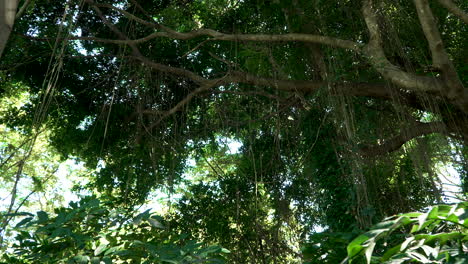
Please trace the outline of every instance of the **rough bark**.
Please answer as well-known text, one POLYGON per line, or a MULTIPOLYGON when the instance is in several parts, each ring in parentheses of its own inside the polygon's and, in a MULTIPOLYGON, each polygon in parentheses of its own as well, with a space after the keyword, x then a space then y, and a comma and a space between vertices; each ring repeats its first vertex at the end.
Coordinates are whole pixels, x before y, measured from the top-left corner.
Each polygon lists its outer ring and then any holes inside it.
POLYGON ((11 32, 13 27, 16 15, 16 11, 18 6, 19 0, 2 0, 0 3, 0 57, 2 55, 9 38, 11 32))

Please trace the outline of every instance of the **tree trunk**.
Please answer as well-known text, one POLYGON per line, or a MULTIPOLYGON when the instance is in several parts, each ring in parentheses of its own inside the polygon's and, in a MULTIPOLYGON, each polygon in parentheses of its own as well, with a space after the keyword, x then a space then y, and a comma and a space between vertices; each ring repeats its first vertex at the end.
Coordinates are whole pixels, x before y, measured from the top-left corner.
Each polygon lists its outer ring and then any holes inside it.
POLYGON ((2 54, 8 40, 10 34, 12 30, 15 18, 17 8, 19 0, 0 0, 0 58, 2 54))

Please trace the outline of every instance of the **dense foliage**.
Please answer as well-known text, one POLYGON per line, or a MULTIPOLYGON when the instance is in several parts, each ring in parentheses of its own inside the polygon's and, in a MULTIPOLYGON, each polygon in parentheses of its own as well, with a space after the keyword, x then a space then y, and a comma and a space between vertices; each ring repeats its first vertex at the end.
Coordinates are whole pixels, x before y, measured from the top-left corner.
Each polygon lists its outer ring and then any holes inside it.
POLYGON ((73 202, 66 208, 57 208, 53 217, 43 211, 38 211, 36 215, 21 212, 17 215, 27 215, 15 227, 18 233, 15 238, 17 242, 11 248, 12 253, 4 253, 4 263, 92 263, 220 263, 224 263, 221 254, 230 252, 218 246, 203 247, 200 243, 186 239, 181 235, 171 233, 163 223, 161 217, 151 214, 149 210, 139 214, 133 215, 128 211, 116 209, 112 209, 110 204, 100 204, 100 201, 92 197, 86 197, 77 203, 73 202))
MULTIPOLYGON (((67 1, 17 0, 18 13, 0 18, 0 96, 11 101, 16 86, 29 98, 20 106, 2 107, 1 125, 25 138, 28 146, 35 146, 40 132, 53 154, 65 159, 72 157, 89 168, 89 185, 76 187, 103 197, 114 207, 136 208, 153 196, 166 191, 170 197, 164 215, 171 228, 170 234, 187 234, 186 238, 206 245, 217 244, 232 251, 226 257, 229 263, 337 263, 346 257, 346 247, 357 234, 390 215, 424 209, 435 204, 466 199, 468 180, 468 67, 468 18, 466 1, 434 0, 273 0, 192 0, 71 0, 67 1), (458 172, 463 190, 444 194, 448 173, 444 167, 458 172)), ((7 158, 22 142, 0 144, 0 170, 11 188, 10 205, 3 209, 3 235, 18 206, 16 181, 39 178, 22 167, 35 159, 31 154, 7 158), (7 159, 12 167, 4 170, 7 159)), ((85 241, 83 254, 92 260, 97 241, 85 241)), ((29 228, 39 228, 50 219, 42 214, 29 228)), ((128 234, 140 232, 129 225, 128 234)), ((127 242, 132 250, 141 246, 127 242)), ((0 14, 9 10, 0 4, 0 14)), ((25 246, 20 236, 18 250, 25 246)), ((158 243, 166 238, 154 237, 158 243)))
POLYGON ((425 213, 408 213, 402 214, 388 218, 374 226, 367 232, 354 239, 347 247, 348 257, 351 263, 356 263, 356 260, 364 258, 367 264, 372 262, 381 263, 406 263, 410 262, 423 263, 466 263, 468 260, 467 247, 468 235, 468 219, 467 202, 450 206, 446 205, 435 206, 425 213), (410 225, 410 234, 403 237, 401 235, 391 238, 392 232, 410 225), (386 240, 384 249, 376 247, 377 243, 382 239, 386 240), (379 256, 372 256, 377 253, 379 256))

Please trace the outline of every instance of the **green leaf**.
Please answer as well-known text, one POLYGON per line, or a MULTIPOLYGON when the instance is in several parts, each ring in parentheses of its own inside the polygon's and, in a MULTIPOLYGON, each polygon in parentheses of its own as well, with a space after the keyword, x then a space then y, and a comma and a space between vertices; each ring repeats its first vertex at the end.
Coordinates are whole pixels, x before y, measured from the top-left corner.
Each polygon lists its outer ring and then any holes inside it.
POLYGON ((422 245, 421 247, 424 251, 427 256, 430 257, 431 257, 431 256, 435 258, 437 257, 439 253, 437 249, 426 245, 422 245))
POLYGON ((348 256, 350 259, 352 258, 361 252, 364 247, 360 244, 369 240, 369 237, 365 235, 360 235, 351 242, 347 247, 348 256))
POLYGON ((17 224, 16 224, 15 228, 21 227, 22 226, 30 222, 33 218, 32 217, 28 217, 23 219, 17 224))
POLYGON ((426 218, 433 219, 437 219, 437 218, 439 214, 439 208, 440 207, 436 206, 432 208, 428 214, 428 217, 426 218))
POLYGON ((79 255, 74 257, 71 259, 80 264, 87 264, 90 260, 91 259, 87 256, 79 255))
POLYGON ((122 246, 116 246, 112 247, 106 250, 104 254, 104 255, 108 256, 106 255, 114 255, 115 252, 117 252, 122 249, 122 246))
POLYGON ((401 244, 400 251, 402 251, 406 250, 406 249, 411 242, 415 240, 415 236, 414 238, 413 236, 408 238, 401 244))
POLYGON ((2 216, 6 217, 10 217, 11 215, 11 217, 22 216, 34 216, 34 214, 26 212, 16 212, 18 213, 13 213, 3 214, 2 216))
POLYGON ((445 244, 447 241, 452 240, 462 239, 464 236, 464 234, 457 232, 453 232, 449 233, 442 233, 431 235, 433 234, 425 234, 415 235, 416 240, 420 240, 424 239, 425 240, 425 244, 429 244, 434 242, 437 241, 442 244, 445 244))
POLYGON ((376 243, 374 239, 372 239, 366 246, 365 251, 365 255, 367 264, 370 264, 373 251, 375 247, 376 243))
POLYGON ((135 217, 134 216, 133 222, 135 225, 139 225, 143 219, 148 219, 150 216, 150 209, 147 210, 139 214, 135 217))
POLYGON ((429 215, 428 213, 425 213, 418 216, 418 227, 417 231, 418 231, 424 228, 426 223, 426 221, 429 215))
POLYGON ((454 214, 451 214, 447 216, 446 220, 449 221, 456 223, 460 222, 459 221, 458 216, 454 214))
POLYGON ((418 260, 419 262, 426 263, 431 263, 431 261, 425 256, 419 253, 415 252, 408 252, 408 255, 412 257, 414 259, 418 260))
POLYGON ((152 226, 156 228, 163 229, 165 229, 165 226, 161 224, 158 220, 152 218, 148 218, 148 221, 151 225, 152 226))
POLYGON ((105 243, 101 244, 94 250, 94 255, 97 256, 103 252, 107 249, 107 244, 103 244, 105 243))
POLYGON ((384 221, 377 224, 372 227, 374 229, 387 229, 394 225, 397 221, 396 219, 394 220, 384 221))
POLYGON ((393 247, 385 252, 381 259, 382 263, 383 262, 389 259, 397 253, 400 253, 401 251, 401 244, 394 247, 393 247))
POLYGON ((106 264, 112 264, 112 259, 109 257, 107 256, 103 258, 102 261, 106 264))
POLYGON ((38 219, 38 223, 43 223, 47 221, 48 221, 49 217, 48 219, 48 214, 46 212, 42 211, 38 211, 37 213, 38 219))
POLYGON ((411 213, 407 213, 401 214, 401 216, 405 216, 411 218, 416 218, 423 214, 424 213, 414 212, 409 212, 411 213))

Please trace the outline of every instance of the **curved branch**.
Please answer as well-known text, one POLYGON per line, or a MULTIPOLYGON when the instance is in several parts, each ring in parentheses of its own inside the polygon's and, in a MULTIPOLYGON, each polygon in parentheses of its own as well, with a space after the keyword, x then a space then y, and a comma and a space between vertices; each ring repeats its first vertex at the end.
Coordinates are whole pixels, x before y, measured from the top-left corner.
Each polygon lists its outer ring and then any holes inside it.
POLYGON ((91 0, 87 0, 87 2, 94 6, 100 6, 109 8, 119 12, 126 17, 137 22, 156 29, 164 31, 162 32, 155 32, 143 38, 127 41, 119 41, 116 43, 123 44, 133 43, 136 44, 146 42, 152 39, 160 37, 165 37, 182 40, 192 39, 197 37, 206 36, 214 38, 215 40, 234 41, 274 42, 300 42, 321 44, 360 52, 363 45, 355 42, 331 37, 316 35, 295 33, 283 34, 226 34, 210 29, 201 29, 189 32, 178 32, 155 22, 150 22, 142 19, 126 11, 108 4, 96 4, 91 0))
POLYGON ((409 127, 401 131, 400 135, 394 137, 390 139, 385 141, 381 144, 374 146, 361 148, 361 155, 365 157, 370 157, 382 155, 398 150, 401 146, 410 140, 417 137, 434 133, 447 133, 447 129, 446 125, 442 122, 437 122, 425 123, 417 122, 413 127, 409 127))
POLYGON ((169 66, 162 64, 156 63, 142 56, 130 56, 128 57, 136 59, 157 71, 173 74, 185 78, 189 79, 201 86, 214 81, 219 85, 223 85, 235 83, 241 83, 259 86, 270 87, 283 91, 289 92, 312 93, 316 92, 320 88, 328 88, 332 94, 340 93, 352 96, 365 96, 387 100, 392 100, 398 97, 402 99, 401 103, 405 104, 411 107, 422 108, 412 93, 401 94, 398 90, 386 83, 364 83, 360 82, 352 83, 348 82, 342 83, 331 83, 324 81, 290 80, 285 80, 263 77, 240 71, 230 71, 227 75, 222 78, 211 80, 205 78, 191 71, 185 69, 169 66))
POLYGON ((450 0, 438 0, 438 2, 446 8, 452 13, 458 17, 466 24, 468 24, 468 14, 466 13, 457 6, 450 0))
MULTIPOLYGON (((186 40, 202 36, 209 36, 214 38, 208 40, 237 41, 266 42, 294 42, 315 43, 352 50, 358 52, 360 52, 363 45, 346 40, 343 40, 330 37, 315 35, 295 33, 271 35, 263 34, 225 34, 209 29, 202 29, 186 33, 181 33, 155 32, 145 37, 137 39, 107 39, 95 37, 84 37, 74 36, 57 39, 65 41, 70 40, 75 40, 94 41, 102 43, 106 43, 122 45, 132 45, 144 43, 159 37, 164 37, 182 40, 186 40)), ((43 41, 50 40, 50 38, 42 38, 23 35, 25 37, 34 40, 43 41)))
POLYGON ((447 90, 444 82, 437 78, 415 75, 403 71, 389 61, 388 61, 381 44, 380 29, 377 20, 377 16, 375 11, 372 6, 372 0, 365 0, 362 8, 362 12, 369 31, 370 37, 369 42, 363 50, 373 67, 388 80, 397 85, 408 90, 415 91, 421 91, 435 93, 440 93, 447 90))
POLYGON ((456 98, 463 96, 463 85, 458 77, 456 70, 443 45, 443 42, 437 27, 436 21, 432 13, 431 9, 427 0, 414 0, 419 20, 430 49, 434 67, 440 69, 448 86, 449 90, 444 92, 450 100, 456 98))

